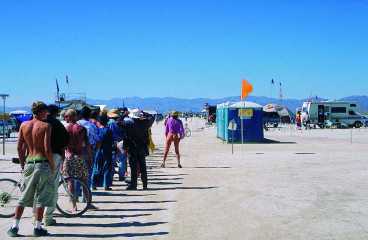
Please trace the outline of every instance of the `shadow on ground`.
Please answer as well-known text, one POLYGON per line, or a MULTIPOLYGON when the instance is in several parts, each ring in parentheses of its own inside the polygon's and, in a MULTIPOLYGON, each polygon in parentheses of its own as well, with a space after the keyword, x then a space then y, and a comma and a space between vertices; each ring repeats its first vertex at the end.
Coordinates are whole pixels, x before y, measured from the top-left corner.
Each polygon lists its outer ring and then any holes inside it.
POLYGON ((58 226, 71 227, 84 227, 82 228, 89 227, 99 227, 103 228, 108 227, 141 227, 154 226, 163 224, 167 224, 169 222, 147 222, 145 223, 139 222, 133 221, 135 222, 130 222, 110 223, 58 223, 58 226))
POLYGON ((94 203, 99 204, 112 204, 116 203, 121 204, 119 203, 124 204, 150 204, 159 203, 157 204, 162 203, 174 203, 178 201, 172 201, 166 200, 168 201, 94 201, 94 203))
POLYGON ((120 215, 84 215, 79 218, 96 219, 117 219, 130 218, 141 217, 152 216, 152 214, 131 214, 127 215, 123 214, 118 214, 120 215))
POLYGON ((215 186, 211 186, 209 187, 175 187, 159 188, 149 188, 149 191, 155 191, 172 190, 202 190, 215 189, 219 187, 215 186))
POLYGON ((154 232, 150 233, 130 233, 110 234, 80 234, 76 233, 66 234, 54 234, 47 237, 50 238, 55 237, 74 238, 112 238, 125 237, 129 238, 134 237, 140 237, 157 236, 161 236, 169 234, 169 232, 154 232))
POLYGON ((259 143, 260 144, 298 144, 295 142, 279 141, 265 138, 264 141, 259 143))

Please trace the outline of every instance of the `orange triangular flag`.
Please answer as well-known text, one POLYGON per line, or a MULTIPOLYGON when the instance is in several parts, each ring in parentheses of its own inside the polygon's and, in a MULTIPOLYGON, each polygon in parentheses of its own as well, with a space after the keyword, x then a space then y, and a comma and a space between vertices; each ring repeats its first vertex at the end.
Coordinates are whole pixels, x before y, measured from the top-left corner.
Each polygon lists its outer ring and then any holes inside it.
POLYGON ((241 97, 242 100, 248 96, 250 92, 251 93, 253 91, 253 87, 250 83, 249 84, 247 80, 242 80, 242 84, 241 97))

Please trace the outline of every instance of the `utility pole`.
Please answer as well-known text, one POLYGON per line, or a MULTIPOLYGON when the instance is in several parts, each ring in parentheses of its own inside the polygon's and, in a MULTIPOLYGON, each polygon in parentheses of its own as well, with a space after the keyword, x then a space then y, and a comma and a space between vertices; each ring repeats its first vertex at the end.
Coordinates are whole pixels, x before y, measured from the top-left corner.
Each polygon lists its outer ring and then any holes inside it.
POLYGON ((9 97, 9 95, 7 94, 0 94, 0 96, 3 100, 3 125, 2 123, 3 127, 3 155, 5 155, 5 102, 7 97, 9 97))

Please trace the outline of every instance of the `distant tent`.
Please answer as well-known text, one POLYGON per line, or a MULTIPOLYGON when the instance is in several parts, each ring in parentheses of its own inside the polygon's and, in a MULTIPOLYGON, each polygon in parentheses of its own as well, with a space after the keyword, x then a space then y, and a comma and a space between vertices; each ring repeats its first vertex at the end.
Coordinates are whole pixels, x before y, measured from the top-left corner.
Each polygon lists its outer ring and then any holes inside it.
POLYGON ((78 111, 80 111, 83 107, 87 106, 88 107, 92 110, 97 110, 97 111, 101 109, 99 108, 101 107, 92 105, 79 101, 75 102, 73 102, 67 105, 62 107, 63 110, 74 109, 78 111))
POLYGON ((154 110, 142 110, 145 112, 149 114, 154 116, 158 114, 158 112, 154 110))
POLYGON ((268 104, 263 107, 263 111, 267 113, 277 113, 277 114, 280 118, 280 122, 283 123, 290 123, 294 121, 295 117, 293 113, 287 108, 284 106, 279 105, 270 103, 271 104, 268 104))
POLYGON ((99 107, 100 111, 103 112, 107 112, 108 110, 108 109, 107 105, 95 105, 93 106, 99 107))

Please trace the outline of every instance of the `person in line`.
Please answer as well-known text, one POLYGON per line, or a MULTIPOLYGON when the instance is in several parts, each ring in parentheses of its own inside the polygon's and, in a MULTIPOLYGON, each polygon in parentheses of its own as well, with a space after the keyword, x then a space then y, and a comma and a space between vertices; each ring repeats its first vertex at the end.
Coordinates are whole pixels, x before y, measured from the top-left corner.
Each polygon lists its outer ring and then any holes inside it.
POLYGON ((17 146, 21 167, 24 174, 22 193, 15 211, 14 223, 8 231, 7 234, 11 237, 18 237, 19 223, 25 207, 31 207, 35 206, 35 219, 36 217, 35 227, 33 233, 34 236, 44 236, 48 235, 47 230, 42 228, 41 225, 44 211, 44 207, 53 207, 55 187, 54 181, 56 172, 56 168, 53 158, 51 144, 51 126, 46 121, 48 112, 47 105, 42 102, 34 102, 32 105, 32 112, 34 116, 32 120, 22 123, 19 131, 18 140, 18 146, 17 146))
MULTIPOLYGON (((62 174, 67 177, 73 177, 81 179, 86 185, 88 181, 88 166, 93 163, 90 162, 93 160, 89 159, 85 160, 84 148, 84 146, 88 144, 87 130, 80 125, 76 123, 77 119, 77 113, 74 109, 70 109, 66 111, 65 116, 68 125, 66 129, 69 135, 69 141, 67 146, 65 150, 65 161, 64 161, 62 174)), ((77 208, 75 200, 73 200, 73 211, 77 211, 76 207, 77 208)), ((74 186, 69 186, 71 191, 74 186)))
POLYGON ((297 130, 301 130, 302 128, 302 124, 301 113, 299 110, 296 115, 296 119, 294 120, 296 120, 296 124, 297 130))
MULTIPOLYGON (((48 106, 49 116, 48 114, 47 121, 52 128, 51 133, 51 148, 53 153, 53 157, 55 164, 56 172, 54 180, 55 187, 57 191, 57 189, 59 185, 60 175, 61 166, 65 156, 64 152, 69 140, 69 135, 64 126, 57 118, 59 110, 57 106, 52 104, 48 106)), ((51 207, 47 207, 45 213, 44 220, 45 226, 52 226, 56 224, 56 220, 53 217, 53 212, 55 211, 58 194, 55 190, 53 198, 53 204, 51 207)))
POLYGON ((100 111, 98 110, 93 110, 92 109, 91 114, 89 121, 94 124, 97 128, 101 128, 102 127, 99 121, 98 121, 100 113, 100 111))
MULTIPOLYGON (((92 173, 94 162, 93 162, 96 156, 96 152, 100 145, 99 132, 98 134, 99 129, 90 121, 91 110, 89 107, 85 106, 80 110, 80 115, 81 119, 77 121, 77 124, 81 125, 83 127, 87 130, 88 142, 85 146, 84 149, 84 160, 88 160, 86 161, 88 168, 88 182, 87 186, 92 190, 92 173)), ((96 208, 92 203, 90 206, 91 209, 96 209, 96 208)))
POLYGON ((66 128, 67 124, 68 125, 66 120, 64 119, 66 119, 65 114, 67 110, 63 109, 63 111, 62 109, 60 113, 61 121, 60 122, 62 123, 65 128, 66 128))
POLYGON ((111 109, 107 114, 109 120, 107 125, 110 130, 111 130, 113 138, 114 153, 115 153, 113 157, 113 166, 118 166, 118 171, 119 181, 121 181, 125 180, 125 165, 126 159, 123 152, 121 150, 119 146, 119 144, 123 139, 123 132, 119 124, 121 120, 120 113, 121 112, 117 109, 111 109))
POLYGON ((101 127, 99 131, 101 141, 101 145, 97 151, 96 156, 94 163, 92 178, 92 185, 94 189, 103 186, 105 191, 112 190, 111 185, 112 187, 113 176, 114 172, 112 160, 113 135, 112 131, 107 127, 108 117, 104 114, 100 116, 100 123, 101 127))
POLYGON ((148 147, 151 153, 153 153, 155 151, 156 147, 155 142, 154 144, 152 135, 152 131, 151 127, 148 131, 148 137, 149 135, 148 143, 149 141, 148 146, 148 147))
POLYGON ((154 118, 153 116, 142 111, 137 111, 132 114, 132 120, 124 120, 126 133, 124 141, 124 150, 128 153, 128 157, 131 170, 131 181, 126 190, 137 190, 138 166, 139 165, 141 174, 141 178, 143 186, 143 190, 148 190, 148 182, 146 164, 146 156, 149 154, 148 149, 148 131, 154 122, 154 118))
MULTIPOLYGON (((120 161, 119 165, 119 178, 121 181, 125 181, 125 177, 127 174, 128 161, 127 160, 127 154, 123 147, 124 143, 124 141, 123 140, 119 142, 118 142, 117 146, 118 152, 118 156, 120 161), (123 177, 120 178, 120 175, 121 176, 123 177)), ((129 123, 129 120, 133 121, 132 120, 129 116, 130 113, 127 107, 123 107, 120 111, 121 111, 121 117, 119 123, 118 121, 118 126, 119 126, 122 132, 123 139, 124 139, 125 134, 123 124, 124 126, 124 122, 126 119, 129 123)))
POLYGON ((165 126, 165 137, 166 135, 165 150, 164 155, 163 162, 161 166, 163 168, 165 168, 166 159, 172 143, 174 143, 175 151, 178 163, 178 167, 182 169, 182 166, 180 160, 180 155, 179 146, 180 140, 184 138, 185 134, 185 133, 182 121, 178 118, 179 114, 178 112, 174 111, 171 115, 167 120, 165 126))

